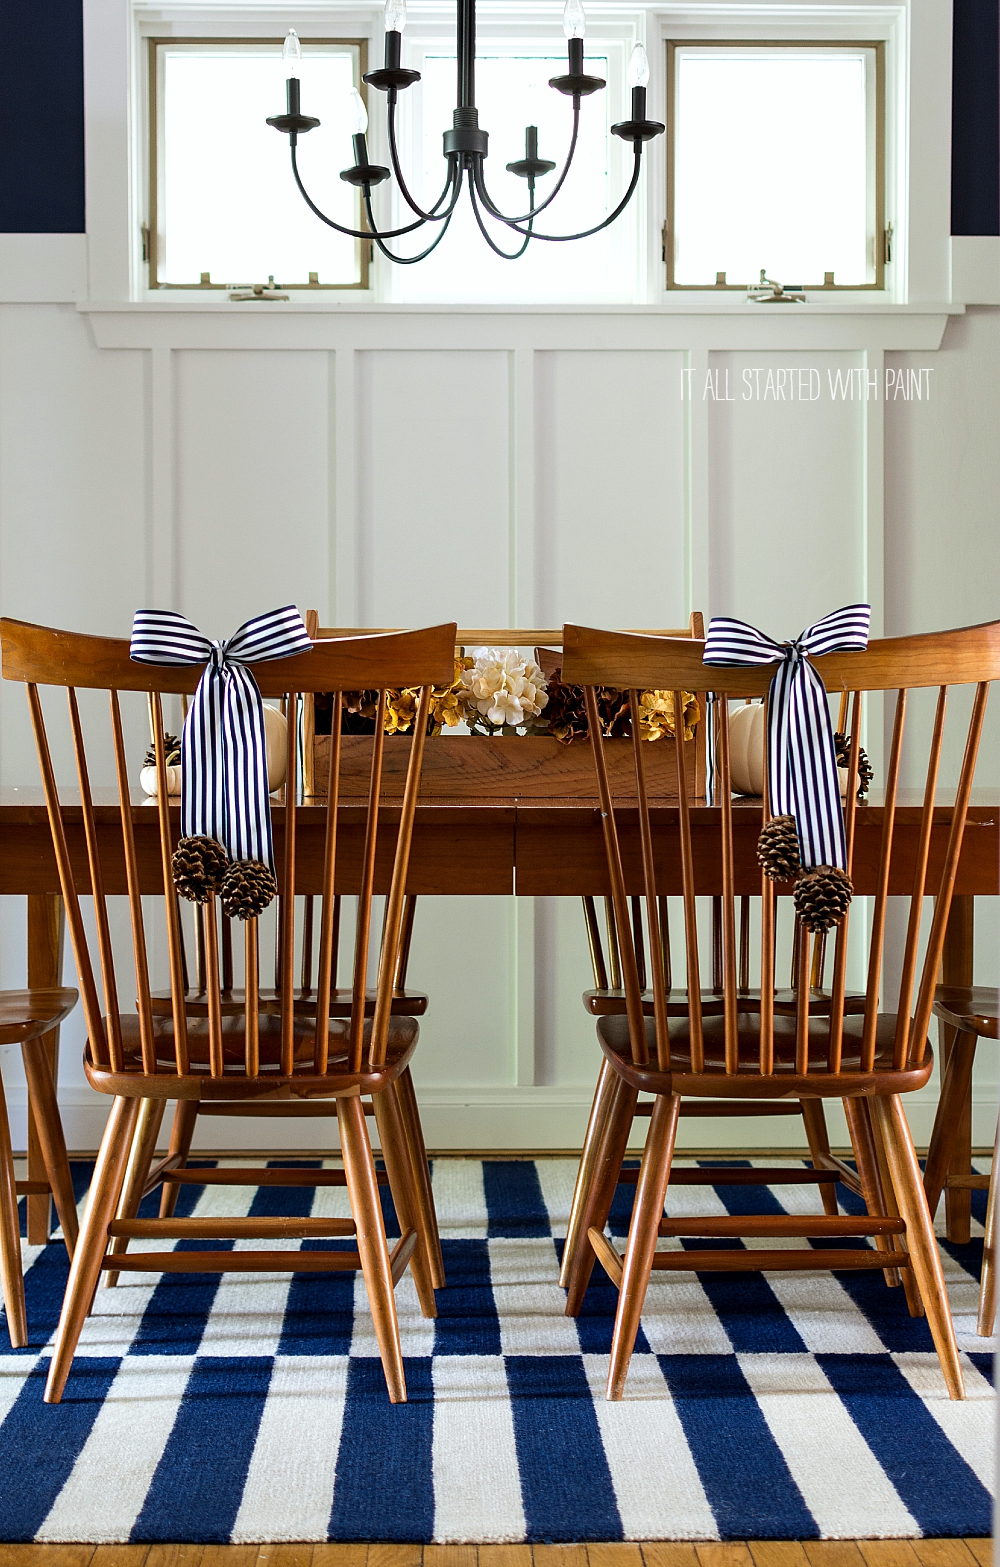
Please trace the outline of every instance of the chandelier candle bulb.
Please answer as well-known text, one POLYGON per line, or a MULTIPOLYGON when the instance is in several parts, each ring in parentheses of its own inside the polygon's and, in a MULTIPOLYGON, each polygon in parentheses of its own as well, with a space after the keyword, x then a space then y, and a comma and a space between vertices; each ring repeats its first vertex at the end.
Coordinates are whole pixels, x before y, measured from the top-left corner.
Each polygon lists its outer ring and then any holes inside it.
POLYGON ((351 127, 355 141, 355 152, 358 163, 367 162, 367 152, 363 158, 358 155, 357 143, 359 138, 363 139, 367 132, 368 126, 368 113, 363 99, 357 88, 352 88, 350 95, 350 113, 351 127))
POLYGON ((384 27, 387 32, 395 32, 400 33, 405 29, 407 18, 407 12, 405 0, 386 0, 384 11, 384 27))
POLYGON ((638 87, 644 88, 648 85, 650 70, 647 53, 642 43, 638 41, 632 50, 627 70, 628 85, 634 89, 638 87))
POLYGON ((563 15, 563 28, 564 34, 568 40, 583 39, 586 29, 586 20, 584 10, 580 0, 566 0, 563 15))
POLYGON ((299 78, 302 58, 300 41, 295 30, 289 30, 284 41, 282 55, 285 72, 287 77, 299 78))

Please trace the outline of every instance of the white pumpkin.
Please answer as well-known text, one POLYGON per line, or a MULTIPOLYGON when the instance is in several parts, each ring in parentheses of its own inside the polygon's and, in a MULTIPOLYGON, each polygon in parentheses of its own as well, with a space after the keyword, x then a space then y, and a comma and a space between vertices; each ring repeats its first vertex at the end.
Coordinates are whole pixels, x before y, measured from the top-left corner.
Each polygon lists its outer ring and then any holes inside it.
MULTIPOLYGON (((140 784, 143 790, 148 796, 154 797, 158 794, 157 773, 156 765, 144 766, 140 773, 140 784)), ((168 796, 178 796, 181 791, 181 769, 179 765, 170 765, 166 769, 168 796)))
POLYGON ((285 781, 287 766, 287 720, 278 709, 265 704, 263 708, 265 728, 266 756, 269 792, 282 788, 285 781))
POLYGON ((731 709, 729 718, 731 783, 733 791, 740 794, 762 795, 764 784, 765 730, 765 709, 763 703, 752 703, 731 709))
MULTIPOLYGON (((765 709, 763 704, 754 702, 731 710, 729 719, 730 741, 730 769, 732 790, 737 794, 762 795, 764 786, 766 743, 765 709)), ((841 800, 847 799, 848 770, 840 766, 838 773, 841 800)))
MULTIPOLYGON (((280 789, 285 782, 286 768, 287 721, 279 710, 265 704, 263 708, 264 716, 266 759, 269 791, 280 789)), ((140 773, 140 785, 147 795, 154 797, 158 794, 156 766, 145 766, 140 773)), ((166 768, 168 796, 179 796, 181 792, 181 765, 173 765, 166 768)))

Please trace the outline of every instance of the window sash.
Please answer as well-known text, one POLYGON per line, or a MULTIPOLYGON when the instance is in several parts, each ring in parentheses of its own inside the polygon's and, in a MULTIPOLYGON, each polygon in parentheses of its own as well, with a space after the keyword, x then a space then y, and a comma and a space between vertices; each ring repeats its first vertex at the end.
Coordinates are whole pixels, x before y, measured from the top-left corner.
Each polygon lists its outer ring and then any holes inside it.
MULTIPOLYGON (((163 65, 165 49, 255 46, 273 47, 281 51, 284 35, 278 37, 258 36, 147 36, 148 181, 147 200, 147 220, 143 237, 143 260, 147 267, 149 289, 195 289, 206 292, 228 292, 233 284, 218 282, 170 282, 158 276, 163 235, 161 231, 165 204, 164 182, 165 172, 163 65)), ((371 241, 354 240, 356 277, 352 282, 280 283, 282 292, 294 291, 312 294, 325 291, 369 290, 372 249, 371 241)), ((301 42, 305 51, 312 47, 336 47, 355 52, 354 84, 367 103, 368 90, 362 79, 368 69, 368 38, 302 37, 301 42)), ((360 195, 355 195, 352 227, 362 227, 360 195)))
POLYGON ((882 291, 885 287, 885 190, 886 134, 885 41, 880 39, 732 39, 675 39, 666 41, 666 134, 667 186, 663 252, 666 265, 666 289, 672 291, 746 292, 748 287, 757 285, 757 278, 740 281, 680 283, 675 276, 675 248, 677 235, 675 213, 677 134, 677 51, 700 50, 739 51, 761 49, 773 51, 786 48, 802 51, 868 51, 874 59, 874 82, 866 71, 866 94, 869 100, 867 161, 868 177, 866 196, 869 226, 874 248, 874 278, 862 283, 795 280, 803 290, 830 292, 882 291))

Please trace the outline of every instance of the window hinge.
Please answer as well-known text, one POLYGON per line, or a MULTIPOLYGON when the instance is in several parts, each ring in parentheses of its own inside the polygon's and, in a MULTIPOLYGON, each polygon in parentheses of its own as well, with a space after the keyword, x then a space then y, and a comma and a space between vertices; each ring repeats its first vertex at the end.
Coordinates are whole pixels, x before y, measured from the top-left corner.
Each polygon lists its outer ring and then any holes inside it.
POLYGON ((890 220, 884 231, 884 238, 883 259, 884 263, 890 263, 892 260, 893 224, 890 220))
POLYGON ((144 224, 141 228, 142 260, 144 263, 148 263, 150 259, 150 231, 149 226, 144 224))
POLYGON ((669 235, 669 229, 668 222, 664 221, 662 228, 661 242, 661 254, 664 265, 667 265, 667 250, 669 235))

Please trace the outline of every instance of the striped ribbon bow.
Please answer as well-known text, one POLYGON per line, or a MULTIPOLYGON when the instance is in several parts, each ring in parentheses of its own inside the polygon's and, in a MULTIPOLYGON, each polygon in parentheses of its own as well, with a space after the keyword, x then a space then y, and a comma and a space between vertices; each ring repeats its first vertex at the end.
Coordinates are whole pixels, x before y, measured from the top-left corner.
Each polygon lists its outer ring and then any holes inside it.
POLYGON ((835 748, 829 706, 822 679, 809 662, 809 658, 832 652, 862 650, 868 645, 870 605, 855 603, 821 618, 789 643, 778 643, 747 623, 727 617, 715 617, 710 621, 703 657, 704 665, 779 665, 770 686, 767 731, 769 803, 772 816, 793 815, 797 827, 801 865, 807 870, 824 864, 846 870, 846 843, 835 748))
POLYGON ((211 641, 181 614, 165 610, 138 610, 134 617, 129 656, 135 661, 159 665, 207 665, 186 716, 182 735, 181 836, 206 836, 220 841, 232 861, 258 860, 274 871, 262 696, 248 664, 281 658, 309 650, 312 644, 295 606, 286 606, 249 619, 226 641, 211 641))

